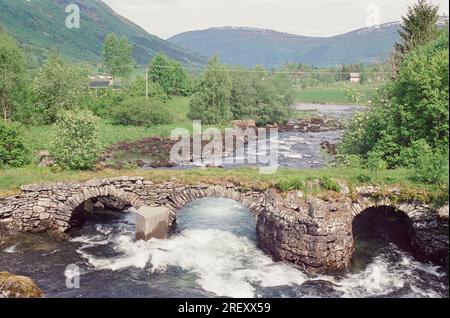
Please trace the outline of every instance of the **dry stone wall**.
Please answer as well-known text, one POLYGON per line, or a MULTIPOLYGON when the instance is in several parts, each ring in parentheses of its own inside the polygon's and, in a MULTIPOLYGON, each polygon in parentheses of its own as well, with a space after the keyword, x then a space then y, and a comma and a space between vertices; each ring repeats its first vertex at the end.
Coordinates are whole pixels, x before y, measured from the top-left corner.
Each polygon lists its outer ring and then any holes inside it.
POLYGON ((357 198, 346 193, 336 197, 323 198, 311 196, 303 199, 303 194, 295 192, 283 196, 274 190, 245 189, 236 184, 215 185, 205 184, 185 185, 175 182, 155 183, 140 177, 118 177, 120 178, 98 179, 85 182, 64 183, 24 186, 18 195, 0 199, 0 230, 6 227, 10 230, 24 232, 43 232, 48 231, 65 232, 73 226, 78 209, 86 207, 86 203, 100 203, 106 206, 121 209, 130 206, 137 208, 144 206, 165 206, 171 210, 170 221, 170 229, 174 228, 178 211, 191 202, 198 199, 212 197, 228 198, 237 201, 247 208, 258 218, 257 231, 261 248, 277 260, 293 262, 309 274, 326 273, 342 270, 348 267, 354 250, 354 243, 352 231, 352 222, 357 215, 368 208, 379 206, 389 206, 399 209, 408 215, 414 229, 418 248, 436 262, 448 264, 448 206, 439 209, 419 202, 392 202, 387 198, 380 198, 377 194, 377 189, 372 187, 363 187, 357 190, 357 198))

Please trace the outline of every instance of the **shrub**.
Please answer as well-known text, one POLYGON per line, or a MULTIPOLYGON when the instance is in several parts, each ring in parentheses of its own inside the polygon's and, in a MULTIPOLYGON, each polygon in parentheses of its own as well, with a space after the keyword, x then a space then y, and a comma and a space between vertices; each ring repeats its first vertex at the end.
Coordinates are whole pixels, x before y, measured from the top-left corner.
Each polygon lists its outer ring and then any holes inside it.
POLYGON ((27 63, 23 54, 19 46, 13 38, 0 29, 0 110, 2 117, 10 119, 12 118, 17 119, 18 117, 16 113, 22 110, 25 100, 27 88, 26 85, 26 73, 25 68, 27 63))
POLYGON ((415 173, 418 180, 424 182, 433 184, 434 183, 439 183, 448 184, 449 178, 449 156, 448 149, 438 149, 434 152, 429 146, 428 150, 423 152, 417 156, 415 166, 415 173))
POLYGON ((377 171, 386 170, 388 166, 385 160, 383 160, 383 156, 382 153, 376 152, 369 152, 368 157, 366 163, 366 167, 371 170, 373 171, 377 171))
POLYGON ((97 135, 98 118, 87 110, 80 110, 78 111, 65 111, 59 114, 56 124, 56 134, 51 148, 51 152, 57 165, 63 169, 82 170, 92 169, 99 155, 101 150, 97 135))
POLYGON ((356 178, 359 183, 368 183, 372 181, 372 177, 368 175, 364 174, 361 174, 356 177, 356 178))
POLYGON ((232 118, 231 105, 231 97, 232 81, 224 65, 222 65, 217 57, 213 57, 208 63, 207 68, 202 74, 198 84, 197 91, 190 100, 188 118, 192 120, 201 120, 203 124, 212 125, 228 122, 232 118))
POLYGON ((89 104, 89 109, 97 116, 104 118, 109 117, 112 108, 124 101, 127 95, 124 91, 115 91, 108 88, 100 88, 93 91, 91 100, 89 104))
POLYGON ((54 54, 50 56, 46 64, 42 66, 34 80, 32 87, 35 103, 35 107, 38 115, 45 124, 53 124, 56 120, 60 111, 69 110, 74 110, 86 107, 89 103, 89 85, 88 70, 86 67, 69 63, 59 56, 54 54))
MULTIPOLYGON (((399 69, 398 77, 381 89, 375 99, 370 111, 356 116, 348 126, 339 150, 340 155, 358 155, 365 161, 368 168, 375 170, 402 167, 414 167, 418 157, 426 151, 431 152, 437 149, 443 149, 439 152, 448 153, 449 119, 449 66, 448 31, 442 33, 441 37, 437 40, 417 49, 406 55, 399 69)), ((435 164, 430 164, 426 162, 432 155, 423 155, 421 169, 417 168, 423 172, 434 166, 437 170, 434 177, 424 179, 435 179, 442 169, 435 164)))
MULTIPOLYGON (((126 89, 126 94, 131 97, 145 97, 146 87, 145 79, 140 76, 135 79, 126 89)), ((159 84, 155 82, 149 81, 148 92, 150 98, 154 99, 158 99, 162 101, 168 101, 168 96, 159 84)))
POLYGON ((262 67, 258 66, 253 70, 257 72, 253 74, 243 69, 236 69, 236 72, 231 73, 232 78, 231 101, 231 111, 234 119, 253 119, 260 125, 280 123, 289 118, 289 106, 293 104, 292 85, 288 78, 279 74, 269 76, 262 67))
POLYGON ((174 121, 173 115, 172 114, 165 103, 157 99, 147 99, 144 97, 138 97, 136 98, 131 98, 127 99, 115 107, 111 108, 111 114, 114 124, 121 125, 146 126, 170 124, 174 121))
POLYGON ((346 154, 338 153, 337 157, 336 155, 336 160, 338 165, 343 167, 356 168, 362 168, 363 166, 362 158, 360 155, 352 154, 346 154))
POLYGON ((276 182, 275 187, 280 190, 284 192, 292 191, 297 190, 301 190, 305 189, 305 182, 300 178, 296 176, 288 176, 280 179, 276 182))
POLYGON ((149 77, 151 81, 158 84, 167 95, 184 96, 190 95, 191 91, 191 79, 179 62, 171 59, 163 53, 159 53, 151 60, 149 67, 149 77))
POLYGON ((21 129, 18 125, 0 122, 0 166, 3 167, 3 166, 18 167, 28 164, 31 160, 31 155, 30 151, 26 146, 23 140, 21 129))
POLYGON ((327 176, 320 178, 320 185, 322 189, 338 192, 342 191, 341 190, 341 189, 337 182, 329 177, 327 176))

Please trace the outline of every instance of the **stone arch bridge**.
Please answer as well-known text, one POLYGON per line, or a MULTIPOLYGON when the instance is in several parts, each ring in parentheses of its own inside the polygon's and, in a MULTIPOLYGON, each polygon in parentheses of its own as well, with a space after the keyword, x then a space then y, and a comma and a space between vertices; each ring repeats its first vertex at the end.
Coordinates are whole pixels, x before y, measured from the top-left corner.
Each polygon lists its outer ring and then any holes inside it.
POLYGON ((388 197, 380 198, 378 189, 371 187, 364 187, 357 190, 356 196, 343 191, 341 195, 327 198, 310 196, 305 199, 299 191, 283 195, 274 190, 245 189, 235 184, 217 185, 204 184, 192 185, 182 185, 175 182, 155 183, 140 177, 119 177, 106 179, 97 179, 85 182, 63 183, 23 186, 19 195, 0 199, 0 230, 5 227, 9 230, 36 233, 50 231, 65 232, 77 223, 78 213, 93 204, 99 204, 105 207, 121 210, 132 206, 138 208, 142 206, 166 206, 170 211, 169 224, 172 229, 176 223, 177 212, 187 204, 198 199, 212 197, 228 198, 237 201, 250 210, 257 219, 257 231, 261 248, 277 260, 295 263, 306 272, 311 274, 331 272, 348 268, 354 251, 353 222, 360 213, 368 209, 382 206, 401 211, 407 216, 411 226, 411 240, 421 254, 439 263, 448 264, 448 206, 439 209, 419 202, 392 202, 388 197))

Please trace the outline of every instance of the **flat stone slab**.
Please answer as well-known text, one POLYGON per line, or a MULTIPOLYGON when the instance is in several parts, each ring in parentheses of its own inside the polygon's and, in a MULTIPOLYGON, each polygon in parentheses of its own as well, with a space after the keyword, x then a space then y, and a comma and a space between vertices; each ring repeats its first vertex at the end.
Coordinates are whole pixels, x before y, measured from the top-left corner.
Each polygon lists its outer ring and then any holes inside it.
POLYGON ((135 212, 136 218, 136 240, 143 240, 147 241, 153 238, 160 239, 165 239, 168 237, 169 227, 169 216, 170 210, 165 207, 147 207, 143 206, 135 212))

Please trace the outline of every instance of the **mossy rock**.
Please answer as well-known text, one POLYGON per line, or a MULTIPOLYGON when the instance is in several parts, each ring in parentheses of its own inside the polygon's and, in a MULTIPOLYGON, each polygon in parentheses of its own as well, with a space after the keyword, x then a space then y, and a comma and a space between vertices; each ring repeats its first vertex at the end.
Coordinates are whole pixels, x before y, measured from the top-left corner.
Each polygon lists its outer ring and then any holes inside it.
POLYGON ((18 276, 11 274, 7 272, 0 272, 0 298, 4 297, 9 298, 40 298, 43 296, 43 292, 39 288, 31 279, 23 276, 18 276))

